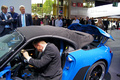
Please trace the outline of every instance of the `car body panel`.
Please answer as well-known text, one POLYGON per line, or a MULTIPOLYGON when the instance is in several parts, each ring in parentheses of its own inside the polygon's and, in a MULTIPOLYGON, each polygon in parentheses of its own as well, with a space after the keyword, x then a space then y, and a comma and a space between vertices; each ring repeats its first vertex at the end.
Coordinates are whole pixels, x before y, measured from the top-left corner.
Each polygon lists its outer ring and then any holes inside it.
POLYGON ((111 39, 114 40, 112 36, 104 31, 98 27, 94 25, 89 25, 91 24, 83 25, 78 23, 75 23, 71 24, 69 27, 68 25, 68 29, 72 30, 81 31, 88 33, 97 35, 101 35, 111 39))
MULTIPOLYGON (((102 47, 90 50, 88 50, 86 51, 81 49, 70 53, 69 54, 68 58, 69 57, 74 61, 68 62, 70 61, 66 61, 66 64, 63 70, 63 78, 61 79, 66 80, 73 80, 75 76, 80 69, 84 67, 89 66, 91 67, 94 63, 100 60, 105 60, 106 61, 108 66, 107 65, 106 71, 107 73, 111 62, 112 57, 112 53, 108 53, 110 52, 110 48, 106 46, 102 46, 102 47), (67 67, 68 67, 70 66, 70 67, 68 70, 67 67)), ((87 72, 86 73, 87 75, 87 72)), ((84 76, 85 78, 85 75, 84 76)))

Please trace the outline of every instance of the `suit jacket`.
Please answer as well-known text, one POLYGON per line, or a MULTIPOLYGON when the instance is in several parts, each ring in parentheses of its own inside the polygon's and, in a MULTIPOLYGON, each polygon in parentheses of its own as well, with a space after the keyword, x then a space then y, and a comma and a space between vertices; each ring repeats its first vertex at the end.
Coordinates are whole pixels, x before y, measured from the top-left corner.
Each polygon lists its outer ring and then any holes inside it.
POLYGON ((37 72, 41 74, 43 77, 48 79, 49 77, 51 79, 52 78, 52 80, 55 80, 53 78, 55 78, 57 76, 61 76, 62 74, 61 61, 60 54, 58 49, 54 44, 48 43, 46 47, 44 52, 41 54, 39 54, 37 59, 35 59, 31 58, 29 61, 30 64, 36 67, 37 67, 37 72))
POLYGON ((0 33, 2 33, 4 31, 5 28, 5 25, 9 25, 11 29, 13 29, 13 24, 12 23, 13 23, 13 19, 10 19, 11 18, 12 18, 11 15, 9 13, 6 13, 6 16, 7 16, 7 20, 5 19, 4 14, 2 12, 0 13, 0 33), (5 20, 5 21, 2 21, 2 20, 5 20), (9 19, 10 19, 10 20, 9 19))
MULTIPOLYGON (((25 13, 26 26, 34 25, 33 24, 32 18, 31 14, 27 14, 25 13)), ((17 21, 17 27, 22 27, 21 17, 21 13, 19 16, 18 14, 17 21)))
POLYGON ((55 21, 54 19, 54 24, 52 25, 52 20, 50 20, 50 25, 54 26, 55 26, 55 21))
POLYGON ((16 28, 17 24, 17 19, 18 13, 14 12, 14 13, 9 12, 7 13, 11 14, 11 16, 14 20, 13 24, 14 30, 16 28))

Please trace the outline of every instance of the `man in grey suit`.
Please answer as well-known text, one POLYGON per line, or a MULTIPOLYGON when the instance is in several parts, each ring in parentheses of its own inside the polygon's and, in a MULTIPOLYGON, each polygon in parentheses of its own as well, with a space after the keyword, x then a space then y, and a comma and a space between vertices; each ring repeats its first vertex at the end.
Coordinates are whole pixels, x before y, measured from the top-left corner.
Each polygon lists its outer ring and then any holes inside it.
POLYGON ((29 56, 28 52, 25 50, 21 50, 21 52, 26 59, 27 59, 28 63, 37 68, 34 69, 36 69, 35 73, 38 73, 36 77, 33 79, 31 80, 61 80, 62 78, 62 74, 61 61, 60 54, 58 49, 54 44, 50 43, 46 43, 45 41, 41 40, 42 41, 37 40, 33 42, 34 47, 41 53, 38 54, 38 58, 37 59, 33 59, 33 58, 29 56))
POLYGON ((9 13, 7 12, 8 8, 7 6, 3 5, 1 8, 2 12, 0 14, 0 37, 5 35, 11 33, 13 29, 13 21, 14 21, 9 13))

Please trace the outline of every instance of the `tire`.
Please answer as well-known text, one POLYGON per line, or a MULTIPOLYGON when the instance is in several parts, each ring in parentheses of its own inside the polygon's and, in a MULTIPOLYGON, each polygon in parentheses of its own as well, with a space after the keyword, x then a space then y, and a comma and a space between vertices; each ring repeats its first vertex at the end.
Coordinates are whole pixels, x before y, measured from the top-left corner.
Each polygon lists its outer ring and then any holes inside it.
POLYGON ((86 79, 87 80, 103 80, 105 73, 106 69, 106 65, 105 62, 101 61, 97 62, 91 66, 87 74, 86 79))

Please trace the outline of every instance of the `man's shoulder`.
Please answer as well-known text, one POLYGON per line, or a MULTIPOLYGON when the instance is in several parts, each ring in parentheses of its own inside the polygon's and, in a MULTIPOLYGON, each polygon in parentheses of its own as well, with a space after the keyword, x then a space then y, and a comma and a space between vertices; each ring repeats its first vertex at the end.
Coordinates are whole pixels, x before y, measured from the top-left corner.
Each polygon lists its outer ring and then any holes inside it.
POLYGON ((58 53, 59 53, 59 51, 57 47, 58 46, 54 46, 56 45, 52 43, 48 43, 46 47, 45 51, 51 51, 49 52, 54 54, 55 52, 58 53))
POLYGON ((29 13, 24 13, 26 14, 24 15, 31 16, 31 14, 29 13))
POLYGON ((47 43, 46 49, 47 48, 51 50, 57 48, 55 45, 56 44, 51 43, 47 43))
POLYGON ((21 16, 21 14, 18 14, 18 16, 21 16))
POLYGON ((7 12, 6 15, 7 16, 11 16, 11 14, 7 12))
POLYGON ((47 43, 47 46, 56 46, 52 43, 47 43))
POLYGON ((18 13, 14 12, 15 15, 18 15, 18 13))

